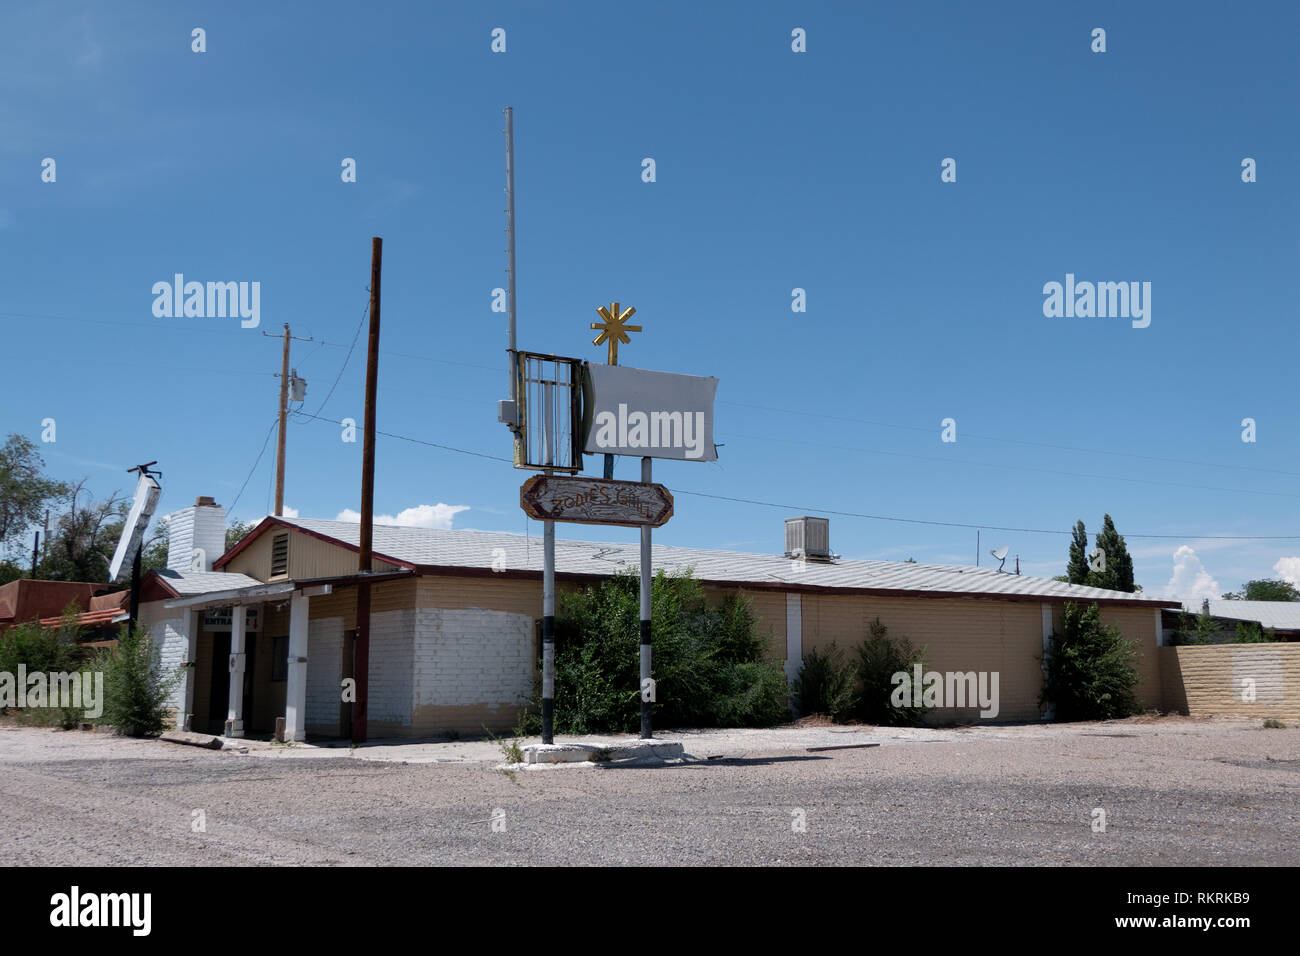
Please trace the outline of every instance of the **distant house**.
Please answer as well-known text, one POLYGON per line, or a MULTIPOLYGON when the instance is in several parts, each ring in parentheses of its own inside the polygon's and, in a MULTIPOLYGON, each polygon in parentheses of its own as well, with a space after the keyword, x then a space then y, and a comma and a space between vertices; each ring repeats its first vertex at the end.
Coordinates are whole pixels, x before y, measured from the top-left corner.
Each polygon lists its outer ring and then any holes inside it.
POLYGON ((48 627, 51 620, 57 625, 68 605, 74 605, 82 612, 101 611, 120 604, 126 592, 112 590, 109 585, 93 583, 19 579, 0 586, 0 633, 15 625, 36 620, 48 627))
MULTIPOLYGON (((340 686, 352 673, 359 529, 355 522, 267 517, 237 546, 209 563, 224 541, 225 510, 202 498, 197 505, 171 515, 168 570, 151 573, 144 582, 141 615, 168 664, 187 666, 172 705, 192 729, 216 733, 269 733, 283 716, 288 739, 349 734, 350 706, 341 702, 340 686)), ((835 642, 848 647, 865 638, 869 623, 878 616, 893 634, 925 647, 930 670, 1000 673, 1000 720, 1040 719, 1041 656, 1069 601, 1098 603, 1104 622, 1115 624, 1139 646, 1140 700, 1145 707, 1161 706, 1158 647, 1164 643, 1161 614, 1178 603, 980 568, 840 559, 831 555, 826 519, 793 519, 820 533, 799 537, 819 544, 797 554, 754 554, 654 545, 653 566, 672 572, 692 568, 712 601, 738 589, 749 595, 771 653, 792 677, 806 652, 835 642)), ((542 540, 520 534, 375 526, 368 721, 370 738, 508 730, 533 692, 539 653, 542 540)), ((639 539, 629 530, 618 543, 556 541, 557 584, 573 588, 638 566, 639 539)), ((949 719, 973 718, 977 707, 947 710, 949 719)))
POLYGON ((1204 599, 1198 604, 1189 601, 1181 610, 1165 611, 1164 628, 1171 633, 1181 629, 1186 630, 1190 623, 1186 618, 1208 612, 1218 626, 1217 642, 1232 642, 1236 636, 1236 624, 1241 623, 1257 623, 1266 636, 1274 640, 1292 642, 1300 641, 1300 601, 1253 601, 1222 599, 1204 599))

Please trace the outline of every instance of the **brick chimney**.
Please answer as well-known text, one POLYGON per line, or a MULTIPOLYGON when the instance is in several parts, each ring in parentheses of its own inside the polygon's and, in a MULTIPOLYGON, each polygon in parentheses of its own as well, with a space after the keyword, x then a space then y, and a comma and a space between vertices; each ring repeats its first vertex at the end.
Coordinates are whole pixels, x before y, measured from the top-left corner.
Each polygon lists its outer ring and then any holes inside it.
POLYGON ((225 552, 226 510, 207 495, 196 498, 194 506, 182 509, 167 516, 169 535, 167 569, 177 571, 211 571, 213 562, 225 552))

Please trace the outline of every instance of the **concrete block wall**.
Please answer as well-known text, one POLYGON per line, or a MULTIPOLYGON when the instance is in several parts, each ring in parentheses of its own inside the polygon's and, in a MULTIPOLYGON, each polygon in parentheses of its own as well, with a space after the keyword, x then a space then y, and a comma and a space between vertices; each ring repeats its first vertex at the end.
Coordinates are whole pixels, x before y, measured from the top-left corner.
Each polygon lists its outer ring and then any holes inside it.
POLYGON ((420 608, 416 617, 414 657, 413 711, 415 727, 431 732, 481 733, 484 727, 493 730, 509 730, 532 693, 533 677, 534 619, 529 615, 477 608, 465 609, 420 608))
POLYGON ((1167 647, 1160 649, 1164 708, 1196 717, 1227 716, 1274 718, 1286 721, 1300 720, 1300 643, 1262 643, 1167 647), (1253 687, 1254 701, 1249 699, 1253 687))
MULTIPOLYGON (((416 610, 393 610, 371 614, 367 721, 379 725, 392 725, 406 733, 412 724, 413 678, 416 610)), ((309 641, 309 661, 313 652, 309 641)))
POLYGON ((342 653, 344 638, 342 616, 309 621, 309 630, 306 699, 306 726, 326 729, 338 727, 341 701, 342 653))

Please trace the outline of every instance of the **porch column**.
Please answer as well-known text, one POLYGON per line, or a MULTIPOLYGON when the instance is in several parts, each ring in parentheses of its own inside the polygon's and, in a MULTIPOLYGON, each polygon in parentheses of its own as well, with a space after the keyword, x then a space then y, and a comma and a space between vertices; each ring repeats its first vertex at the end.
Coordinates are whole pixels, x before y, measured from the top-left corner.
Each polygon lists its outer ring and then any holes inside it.
POLYGON ((306 678, 307 674, 309 599, 302 591, 294 590, 291 599, 285 716, 285 741, 305 741, 306 678))
POLYGON ((203 617, 202 610, 191 610, 186 612, 186 650, 182 675, 182 688, 179 696, 180 710, 177 721, 179 730, 187 731, 191 729, 191 720, 193 715, 198 636, 203 617))
POLYGON ((234 605, 232 609, 231 628, 231 639, 229 663, 229 706, 224 736, 235 738, 244 737, 243 702, 244 674, 246 667, 246 621, 244 609, 241 605, 234 605))

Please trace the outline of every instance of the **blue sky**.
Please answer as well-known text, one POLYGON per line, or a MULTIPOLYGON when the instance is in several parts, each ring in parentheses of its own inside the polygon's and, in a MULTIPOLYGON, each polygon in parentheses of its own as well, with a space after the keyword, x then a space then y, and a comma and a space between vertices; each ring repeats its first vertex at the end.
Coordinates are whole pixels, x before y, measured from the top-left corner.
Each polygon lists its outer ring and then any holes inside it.
MULTIPOLYGON (((205 493, 252 520, 268 512, 274 467, 274 437, 253 469, 276 411, 280 331, 315 340, 294 344, 293 365, 309 381, 304 411, 362 419, 365 333, 343 367, 366 304, 371 236, 384 237, 379 429, 433 443, 508 457, 508 432, 496 422, 496 401, 506 395, 504 316, 491 311, 492 289, 505 284, 503 106, 516 109, 519 346, 603 361, 591 342, 596 307, 615 299, 635 307, 644 330, 621 353, 621 363, 719 378, 716 463, 659 462, 654 476, 678 492, 676 515, 655 540, 696 547, 778 552, 784 517, 812 509, 980 526, 985 564, 994 545, 1008 545, 1027 574, 1063 573, 1070 527, 1080 517, 1095 532, 1110 512, 1134 555, 1147 592, 1216 597, 1248 578, 1300 575, 1300 407, 1294 330, 1300 144, 1293 112, 1300 93, 1293 43, 1300 20, 1293 4, 1260 4, 1248 16, 1214 3, 9 3, 0 11, 0 322, 6 330, 0 428, 40 438, 43 418, 58 424, 55 441, 42 446, 52 473, 87 478, 96 494, 130 491, 124 468, 157 458, 164 473, 162 513, 205 493), (178 273, 197 281, 260 281, 262 319, 155 318, 151 286, 178 273), (1043 284, 1076 280, 1151 282, 1151 325, 1140 330, 1121 318, 1045 318, 1043 284), (956 159, 957 182, 940 182, 940 161, 956 159), (339 177, 343 157, 357 160, 357 183, 339 177), (1242 183, 1241 160, 1256 160, 1258 182, 1242 183), (792 289, 806 289, 807 312, 791 312, 792 289), (942 443, 940 421, 957 421, 957 442, 942 443), (791 30, 807 31, 807 53, 791 51, 791 30), (1106 29, 1106 53, 1091 52, 1092 29, 1106 29), (490 51, 492 29, 506 30, 506 53, 490 51), (206 53, 191 51, 191 30, 206 30, 206 53), (1241 441, 1243 417, 1256 420, 1257 441, 1241 441), (56 182, 41 182, 43 158, 56 160, 56 182), (642 159, 654 158, 657 181, 642 182, 642 159), (1211 536, 1294 536, 1290 540, 1222 540, 1211 536), (769 507, 683 493, 769 501, 769 507)), ((377 445, 376 511, 455 526, 541 533, 521 515, 516 488, 527 475, 503 463, 382 436, 377 445)), ((304 517, 334 517, 358 506, 361 444, 342 442, 338 425, 304 419, 290 425, 286 503, 304 517)), ((976 528, 831 516, 832 547, 843 556, 974 563, 976 528)), ((563 526, 564 536, 600 540, 636 532, 563 526)))

